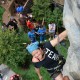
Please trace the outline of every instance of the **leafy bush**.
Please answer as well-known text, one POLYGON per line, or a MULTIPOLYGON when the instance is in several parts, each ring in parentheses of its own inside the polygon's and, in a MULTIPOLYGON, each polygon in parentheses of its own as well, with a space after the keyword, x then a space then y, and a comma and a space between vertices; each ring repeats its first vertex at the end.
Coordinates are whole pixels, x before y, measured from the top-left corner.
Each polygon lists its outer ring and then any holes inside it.
POLYGON ((29 61, 28 65, 30 62, 30 56, 27 52, 26 54, 26 46, 25 46, 21 43, 28 42, 29 42, 29 40, 26 35, 26 40, 24 40, 24 33, 16 34, 15 31, 10 32, 9 30, 8 30, 4 32, 2 32, 1 28, 0 30, 0 64, 3 63, 9 64, 15 66, 15 67, 20 65, 21 64, 25 63, 26 58, 28 63, 29 61))
POLYGON ((43 20, 44 17, 45 21, 48 14, 50 11, 49 7, 50 3, 50 0, 41 0, 43 1, 39 0, 34 0, 34 2, 32 8, 31 7, 33 16, 36 20, 43 20))
POLYGON ((62 11, 62 10, 57 7, 55 8, 54 8, 53 12, 49 13, 48 15, 47 22, 49 23, 53 21, 55 23, 57 23, 55 24, 59 27, 62 27, 63 22, 62 24, 63 21, 62 20, 62 14, 63 16, 62 11))
POLYGON ((34 0, 34 2, 32 8, 31 7, 33 16, 36 20, 43 20, 44 18, 44 20, 47 24, 47 25, 51 22, 55 22, 58 27, 62 27, 62 10, 57 7, 54 7, 53 13, 50 8, 51 2, 50 0, 42 0, 44 1, 38 0, 34 0))
POLYGON ((4 7, 3 9, 0 5, 0 26, 2 22, 2 16, 4 12, 4 7))

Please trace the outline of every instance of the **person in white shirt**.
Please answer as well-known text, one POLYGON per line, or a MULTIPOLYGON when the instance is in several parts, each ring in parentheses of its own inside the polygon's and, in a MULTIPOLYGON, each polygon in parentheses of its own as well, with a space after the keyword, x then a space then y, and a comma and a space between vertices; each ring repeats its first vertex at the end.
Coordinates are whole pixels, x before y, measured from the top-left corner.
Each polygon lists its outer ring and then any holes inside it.
POLYGON ((49 32, 49 36, 50 36, 49 40, 53 39, 55 37, 55 33, 56 27, 55 23, 51 22, 48 26, 49 32))

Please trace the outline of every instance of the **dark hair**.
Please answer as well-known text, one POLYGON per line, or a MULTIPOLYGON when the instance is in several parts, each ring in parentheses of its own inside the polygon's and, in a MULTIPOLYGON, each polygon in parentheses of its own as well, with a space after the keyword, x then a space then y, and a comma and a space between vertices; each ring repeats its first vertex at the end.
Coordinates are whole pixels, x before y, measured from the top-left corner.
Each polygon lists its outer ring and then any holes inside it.
POLYGON ((43 51, 44 47, 44 43, 39 43, 38 47, 39 46, 43 51))
POLYGON ((15 75, 13 79, 14 80, 20 80, 19 77, 20 76, 15 75))
POLYGON ((27 17, 27 21, 30 20, 31 22, 32 18, 31 17, 27 17))
POLYGON ((43 28, 43 25, 39 25, 39 28, 43 28))

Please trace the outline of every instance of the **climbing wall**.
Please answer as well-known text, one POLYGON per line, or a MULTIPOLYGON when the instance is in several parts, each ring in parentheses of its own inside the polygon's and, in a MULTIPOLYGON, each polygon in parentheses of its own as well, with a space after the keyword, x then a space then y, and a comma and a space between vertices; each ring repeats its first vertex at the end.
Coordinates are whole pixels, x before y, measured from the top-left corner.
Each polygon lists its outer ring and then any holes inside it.
POLYGON ((71 80, 80 80, 80 0, 65 0, 64 6, 63 19, 64 25, 68 32, 68 37, 70 42, 70 46, 68 50, 68 54, 67 58, 66 63, 63 70, 64 75, 68 75, 70 79, 71 80))

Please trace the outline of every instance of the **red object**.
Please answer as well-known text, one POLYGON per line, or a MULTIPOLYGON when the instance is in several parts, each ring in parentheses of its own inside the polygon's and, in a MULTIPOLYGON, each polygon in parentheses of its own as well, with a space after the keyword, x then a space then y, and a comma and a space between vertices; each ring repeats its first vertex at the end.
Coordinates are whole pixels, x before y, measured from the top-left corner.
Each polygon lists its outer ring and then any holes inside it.
POLYGON ((26 23, 28 28, 31 30, 34 29, 34 26, 32 22, 28 21, 26 23))

